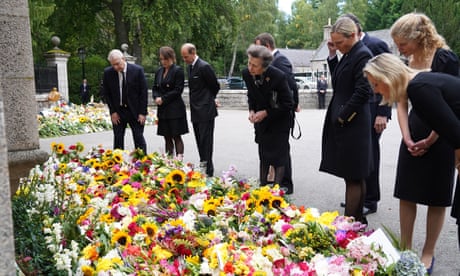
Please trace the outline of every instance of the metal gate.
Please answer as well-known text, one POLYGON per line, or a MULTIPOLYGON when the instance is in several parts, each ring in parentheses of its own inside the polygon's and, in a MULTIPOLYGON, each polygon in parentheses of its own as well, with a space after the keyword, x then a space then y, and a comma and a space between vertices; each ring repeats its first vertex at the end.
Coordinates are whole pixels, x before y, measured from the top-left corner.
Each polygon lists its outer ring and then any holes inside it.
POLYGON ((35 82, 36 92, 38 94, 49 93, 53 87, 59 88, 58 87, 57 65, 53 66, 34 65, 35 82))

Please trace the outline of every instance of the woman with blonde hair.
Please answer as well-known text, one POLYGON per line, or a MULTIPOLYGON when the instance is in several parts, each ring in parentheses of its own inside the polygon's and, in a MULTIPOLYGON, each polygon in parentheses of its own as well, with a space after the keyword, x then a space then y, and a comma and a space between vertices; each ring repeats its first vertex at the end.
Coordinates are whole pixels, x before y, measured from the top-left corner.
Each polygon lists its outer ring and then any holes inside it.
POLYGON ((352 216, 358 221, 368 223, 363 213, 363 209, 366 192, 366 185, 365 180, 373 170, 373 157, 371 131, 371 113, 368 101, 372 93, 369 85, 362 72, 367 61, 372 58, 372 54, 359 38, 356 26, 353 20, 347 17, 340 17, 331 28, 331 39, 328 43, 329 53, 328 62, 332 78, 333 96, 328 107, 323 127, 321 163, 319 170, 344 179, 345 185, 345 216, 352 216), (339 60, 337 50, 343 55, 339 60))
MULTIPOLYGON (((382 94, 385 102, 390 105, 405 99, 410 100, 414 110, 425 123, 436 131, 455 151, 455 168, 460 171, 460 93, 457 91, 460 86, 460 78, 446 74, 435 72, 422 72, 409 68, 396 56, 389 54, 383 54, 370 60, 364 69, 364 73, 376 93, 382 94)), ((457 225, 460 227, 460 186, 457 184, 452 211, 452 216, 457 219, 457 225)), ((423 144, 413 148, 414 153, 422 155, 430 150, 427 144, 423 144)), ((433 189, 433 197, 436 197, 440 191, 433 189)), ((460 228, 458 234, 458 240, 460 244, 460 228)))
MULTIPOLYGON (((401 242, 402 246, 410 249, 412 244, 414 224, 417 211, 417 204, 427 205, 426 236, 421 258, 426 267, 432 267, 436 242, 441 232, 444 221, 446 207, 451 206, 454 176, 454 153, 452 147, 443 139, 438 139, 438 134, 431 129, 420 117, 417 111, 413 109, 409 111, 408 97, 403 97, 398 100, 397 107, 398 119, 402 135, 402 140, 399 152, 394 196, 400 199, 400 220, 401 242)), ((434 72, 441 72, 457 76, 459 71, 459 64, 458 57, 450 50, 442 36, 438 34, 433 23, 426 15, 419 13, 409 13, 399 18, 391 28, 391 35, 401 54, 408 58, 408 67, 419 70, 430 70, 434 72)))

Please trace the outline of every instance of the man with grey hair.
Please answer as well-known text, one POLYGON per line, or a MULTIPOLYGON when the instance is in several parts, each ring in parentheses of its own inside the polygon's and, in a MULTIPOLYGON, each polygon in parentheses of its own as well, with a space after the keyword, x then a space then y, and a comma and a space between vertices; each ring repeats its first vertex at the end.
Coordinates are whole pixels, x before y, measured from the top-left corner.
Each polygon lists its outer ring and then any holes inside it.
POLYGON ((268 185, 267 177, 270 165, 275 169, 274 183, 281 184, 283 179, 289 156, 289 147, 290 123, 292 119, 293 99, 288 83, 286 74, 282 71, 271 65, 273 57, 269 49, 264 46, 258 45, 252 45, 247 49, 248 59, 248 67, 242 71, 243 78, 247 86, 248 91, 249 121, 254 124, 255 132, 255 141, 258 145, 258 149, 260 165, 259 175, 260 179, 260 185, 268 185))
POLYGON ((140 149, 147 153, 146 142, 144 136, 144 126, 147 114, 147 84, 144 73, 144 69, 139 65, 127 63, 123 54, 120 50, 115 49, 110 51, 108 58, 111 65, 104 70, 102 91, 110 112, 114 136, 114 149, 124 149, 124 140, 126 127, 129 125, 132 131, 135 148, 140 149))

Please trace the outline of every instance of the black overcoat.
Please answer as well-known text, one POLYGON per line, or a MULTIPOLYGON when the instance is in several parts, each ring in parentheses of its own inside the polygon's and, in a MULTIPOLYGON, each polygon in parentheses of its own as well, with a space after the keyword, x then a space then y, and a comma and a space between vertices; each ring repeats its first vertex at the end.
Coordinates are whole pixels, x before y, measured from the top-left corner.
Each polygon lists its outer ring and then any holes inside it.
POLYGON ((327 61, 331 72, 333 93, 326 115, 323 129, 322 146, 322 153, 320 167, 320 171, 326 172, 346 179, 355 180, 364 179, 370 174, 373 169, 373 155, 371 141, 371 119, 370 108, 368 102, 372 92, 369 84, 363 74, 363 69, 368 60, 373 56, 370 50, 359 40, 351 49, 348 53, 343 56, 339 62, 337 57, 327 61))

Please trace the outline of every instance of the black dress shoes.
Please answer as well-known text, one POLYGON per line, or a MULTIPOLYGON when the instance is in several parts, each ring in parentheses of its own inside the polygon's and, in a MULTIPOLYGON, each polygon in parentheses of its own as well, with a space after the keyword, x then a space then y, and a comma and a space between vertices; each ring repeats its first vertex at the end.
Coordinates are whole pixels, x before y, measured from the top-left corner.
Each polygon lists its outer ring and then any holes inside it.
POLYGON ((373 209, 365 207, 363 207, 363 216, 365 216, 371 214, 376 213, 377 209, 378 208, 373 209))

